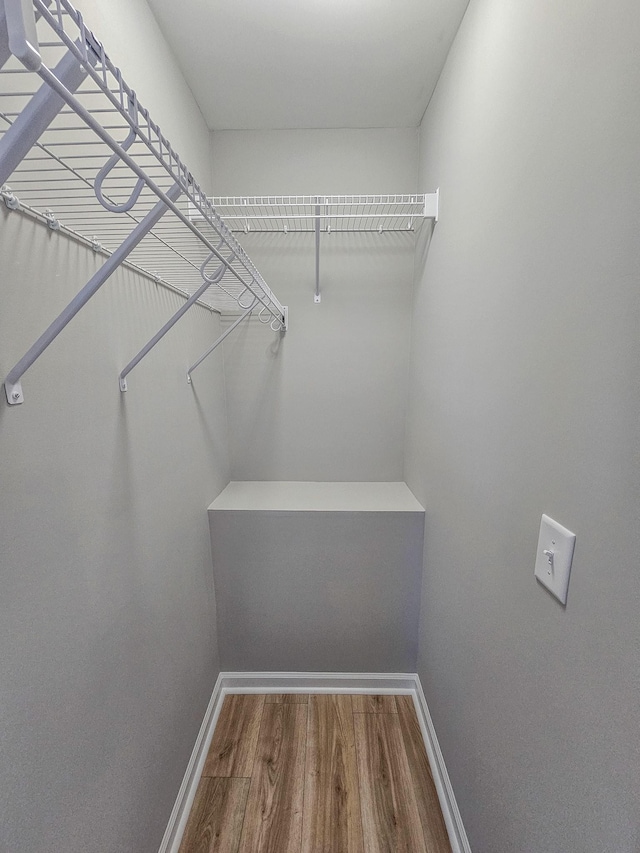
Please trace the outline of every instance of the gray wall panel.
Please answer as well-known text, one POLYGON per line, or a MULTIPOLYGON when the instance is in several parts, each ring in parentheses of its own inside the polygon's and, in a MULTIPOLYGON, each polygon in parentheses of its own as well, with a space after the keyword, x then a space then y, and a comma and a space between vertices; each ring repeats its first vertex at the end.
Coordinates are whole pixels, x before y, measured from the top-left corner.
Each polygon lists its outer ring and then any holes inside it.
POLYGON ((210 511, 214 573, 216 582, 221 663, 224 670, 407 672, 415 669, 424 513, 356 512, 210 511))
MULTIPOLYGON (((313 302, 315 282, 315 240, 313 234, 242 235, 242 242, 278 297, 290 310, 290 332, 281 340, 256 320, 237 331, 224 343, 232 459, 232 480, 396 481, 402 479, 412 288, 415 240, 411 233, 334 234, 321 236, 321 305, 313 302)), ((377 130, 251 131, 212 133, 212 168, 215 194, 414 193, 417 175, 417 129, 377 130)))
POLYGON ((422 246, 415 299, 406 481, 427 510, 419 671, 474 853, 636 853, 640 845, 640 575, 640 455, 640 287, 640 156, 639 67, 640 7, 630 0, 607 6, 594 2, 472 0, 422 127, 421 187, 441 186, 442 215, 427 252, 422 246), (566 610, 535 582, 533 572, 540 513, 547 512, 578 535, 566 610))
MULTIPOLYGON (((228 460, 221 356, 203 365, 197 391, 185 383, 185 366, 213 341, 221 328, 217 316, 196 306, 130 375, 127 395, 118 391, 118 371, 182 303, 179 296, 123 269, 114 275, 23 377, 25 404, 10 408, 0 401, 0 648, 0 849, 8 852, 154 853, 158 847, 219 670, 216 641, 215 606, 206 506, 228 481, 228 460)), ((101 257, 0 205, 0 366, 3 376, 99 265, 101 257)))

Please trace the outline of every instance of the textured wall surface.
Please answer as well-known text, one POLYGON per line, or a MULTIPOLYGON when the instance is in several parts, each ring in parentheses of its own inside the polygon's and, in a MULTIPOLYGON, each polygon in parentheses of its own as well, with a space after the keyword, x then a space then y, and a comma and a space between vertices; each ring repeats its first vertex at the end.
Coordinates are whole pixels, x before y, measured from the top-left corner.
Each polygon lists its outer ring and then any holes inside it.
MULTIPOLYGON (((155 853, 162 836, 218 673, 214 594, 206 507, 229 479, 221 356, 214 356, 199 369, 197 386, 186 385, 185 368, 219 334, 219 317, 197 305, 130 375, 128 393, 118 391, 118 372, 182 302, 179 296, 130 271, 122 270, 113 276, 23 377, 25 403, 12 407, 0 401, 0 585, 0 730, 0 850, 9 851, 84 853, 155 853)), ((0 210, 0 370, 3 376, 95 270, 101 260, 89 250, 2 206, 0 210)))
MULTIPOLYGON (((101 851, 157 851, 219 669, 213 584, 206 507, 227 482, 229 465, 221 355, 200 368, 197 387, 186 386, 184 370, 221 331, 218 316, 196 306, 129 377, 129 392, 122 397, 116 381, 120 369, 182 303, 180 297, 129 271, 117 272, 24 377, 25 404, 11 408, 0 401, 0 542, 0 642, 2 649, 0 664, 0 849, 8 851, 101 851)), ((102 259, 73 242, 2 207, 0 213, 0 371, 3 376, 86 281, 102 259)), ((77 5, 124 75, 203 186, 210 188, 209 132, 145 1, 77 0, 77 5)))
POLYGON ((428 248, 420 251, 414 313, 406 481, 427 509, 419 670, 474 853, 635 853, 640 847, 640 577, 638 573, 640 492, 639 291, 640 115, 638 110, 640 6, 628 0, 607 7, 595 2, 472 0, 422 127, 421 187, 442 187, 442 216, 428 248), (578 535, 566 610, 535 582, 533 570, 540 516, 545 511, 578 535))
MULTIPOLYGON (((402 479, 412 285, 415 239, 412 233, 322 235, 320 265, 322 303, 314 305, 315 271, 315 239, 313 234, 242 235, 243 243, 282 303, 289 305, 290 329, 282 340, 253 320, 255 328, 244 327, 227 340, 225 352, 233 480, 393 481, 402 479)), ((212 133, 212 170, 215 194, 409 193, 416 191, 418 136, 416 129, 399 130, 231 132, 212 133)))
POLYGON ((416 661, 419 596, 424 517, 423 512, 297 511, 209 511, 217 600, 221 669, 230 671, 415 672, 416 661))

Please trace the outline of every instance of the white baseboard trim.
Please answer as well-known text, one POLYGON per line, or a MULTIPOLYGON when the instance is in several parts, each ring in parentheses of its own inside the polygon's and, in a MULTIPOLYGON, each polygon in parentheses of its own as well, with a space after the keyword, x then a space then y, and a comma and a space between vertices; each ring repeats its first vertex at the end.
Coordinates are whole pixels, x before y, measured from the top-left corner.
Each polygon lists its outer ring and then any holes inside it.
POLYGON ((224 698, 228 694, 285 693, 348 693, 371 694, 407 694, 413 696, 419 722, 441 807, 449 835, 453 853, 472 853, 469 844, 423 691, 417 674, 375 673, 295 673, 273 672, 222 672, 218 677, 158 853, 178 853, 180 844, 224 698))
POLYGON ((288 672, 224 672, 223 677, 223 688, 228 693, 337 693, 384 694, 401 693, 412 694, 415 690, 415 674, 377 673, 310 673, 288 672))
POLYGON ((440 804, 449 835, 453 853, 472 853, 450 779, 438 741, 433 723, 419 677, 415 675, 414 701, 421 730, 440 804))
POLYGON ((224 694, 222 687, 222 673, 217 679, 200 728, 197 738, 164 835, 159 848, 159 853, 178 853, 179 848, 204 765, 215 727, 222 705, 224 694))

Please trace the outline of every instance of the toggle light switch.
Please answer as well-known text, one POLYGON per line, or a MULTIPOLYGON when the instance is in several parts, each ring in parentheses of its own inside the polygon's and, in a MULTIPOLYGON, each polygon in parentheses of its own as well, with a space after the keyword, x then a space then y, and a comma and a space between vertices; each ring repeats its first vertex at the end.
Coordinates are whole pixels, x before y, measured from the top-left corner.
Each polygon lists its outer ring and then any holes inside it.
POLYGON ((536 579, 550 591, 562 604, 566 604, 571 567, 576 537, 573 533, 543 513, 541 521, 537 552, 534 572, 536 579))

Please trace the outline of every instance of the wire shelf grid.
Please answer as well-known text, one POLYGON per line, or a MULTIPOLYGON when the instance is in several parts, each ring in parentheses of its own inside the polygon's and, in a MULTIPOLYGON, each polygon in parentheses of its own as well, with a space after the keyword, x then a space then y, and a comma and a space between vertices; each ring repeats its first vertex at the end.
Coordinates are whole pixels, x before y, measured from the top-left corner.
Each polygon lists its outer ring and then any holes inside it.
POLYGON ((203 271, 215 279, 214 271, 224 274, 199 298, 210 307, 226 313, 237 313, 251 297, 275 329, 285 326, 285 311, 231 231, 219 214, 108 56, 99 40, 87 29, 80 13, 66 0, 33 0, 42 65, 33 72, 26 68, 0 44, 0 140, 21 117, 41 88, 48 86, 66 101, 5 180, 2 195, 9 207, 21 206, 53 227, 69 233, 109 255, 118 249, 162 198, 170 208, 129 255, 126 262, 188 296, 203 285, 203 271), (70 94, 60 70, 70 58, 82 69, 84 79, 70 94), (181 196, 176 202, 166 196, 177 183, 181 196))
MULTIPOLYGON (((412 194, 368 195, 255 196, 251 197, 226 196, 214 197, 211 201, 216 210, 221 214, 234 232, 256 232, 311 233, 317 231, 316 222, 324 233, 339 232, 358 232, 417 231, 424 219, 431 215, 427 202, 432 197, 428 194, 412 194)), ((190 213, 194 219, 198 219, 198 211, 193 208, 190 213)))

